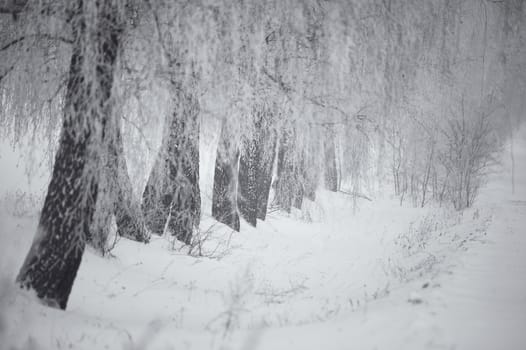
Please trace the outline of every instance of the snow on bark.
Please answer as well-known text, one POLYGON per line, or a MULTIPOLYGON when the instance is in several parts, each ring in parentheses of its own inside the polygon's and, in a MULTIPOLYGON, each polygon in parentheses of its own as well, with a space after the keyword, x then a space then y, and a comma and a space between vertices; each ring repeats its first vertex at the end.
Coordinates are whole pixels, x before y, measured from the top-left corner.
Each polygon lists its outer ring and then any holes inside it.
POLYGON ((138 200, 134 198, 132 186, 127 167, 120 127, 116 119, 115 125, 108 125, 108 134, 110 135, 105 153, 101 155, 100 166, 101 171, 100 175, 95 215, 87 242, 104 255, 109 247, 107 243, 112 215, 114 215, 117 227, 117 235, 140 242, 148 242, 150 238, 143 219, 138 200))
POLYGON ((242 150, 239 163, 238 194, 238 199, 239 211, 248 223, 255 227, 257 223, 258 218, 264 220, 266 216, 267 207, 271 183, 275 152, 275 133, 273 125, 273 116, 272 111, 264 109, 254 111, 253 119, 253 128, 252 133, 243 140, 242 150))
POLYGON ((41 300, 47 305, 65 309, 79 267, 95 209, 99 178, 98 159, 107 141, 107 127, 113 117, 111 111, 111 91, 113 83, 113 73, 119 45, 121 28, 119 22, 117 9, 112 1, 102 1, 88 7, 78 0, 72 22, 72 31, 74 40, 65 101, 63 125, 50 183, 48 187, 35 238, 17 278, 17 282, 24 288, 33 289, 41 300), (88 25, 88 18, 96 21, 96 26, 88 25))
POLYGON ((154 233, 163 234, 166 223, 168 229, 179 240, 190 245, 193 230, 199 227, 201 202, 199 187, 199 106, 196 98, 178 88, 174 93, 174 111, 167 119, 165 126, 165 132, 159 154, 151 171, 143 196, 142 208, 148 228, 154 233))
POLYGON ((296 164, 297 159, 294 153, 296 148, 296 130, 292 127, 287 127, 282 130, 279 144, 277 164, 277 175, 274 186, 275 188, 275 195, 274 200, 277 205, 283 210, 290 213, 293 204, 297 204, 300 184, 297 177, 298 173, 296 164))
POLYGON ((236 145, 232 142, 233 134, 232 136, 228 120, 224 120, 220 135, 215 165, 212 204, 212 216, 218 221, 227 225, 236 231, 240 231, 240 224, 239 215, 237 207, 237 178, 239 158, 239 152, 236 145))
POLYGON ((333 127, 329 126, 325 131, 324 140, 324 173, 325 185, 327 189, 333 192, 338 192, 338 182, 336 160, 335 137, 335 133, 333 127))

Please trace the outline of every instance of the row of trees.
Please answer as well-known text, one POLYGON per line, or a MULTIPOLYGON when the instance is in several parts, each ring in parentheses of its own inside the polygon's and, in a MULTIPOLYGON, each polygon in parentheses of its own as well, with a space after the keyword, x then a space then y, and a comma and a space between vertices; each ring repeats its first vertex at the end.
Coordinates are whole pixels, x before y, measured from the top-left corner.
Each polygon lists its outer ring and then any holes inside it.
POLYGON ((383 83, 383 90, 376 89, 382 100, 366 110, 367 117, 356 131, 354 127, 343 129, 339 154, 345 188, 373 193, 387 184, 402 203, 407 200, 414 206, 423 206, 429 203, 451 204, 459 210, 469 207, 473 204, 479 189, 496 160, 506 138, 510 137, 524 117, 522 96, 525 88, 524 47, 526 36, 524 21, 525 1, 492 2, 488 1, 443 1, 416 4, 410 1, 383 1, 383 24, 372 33, 374 44, 365 43, 365 49, 374 50, 378 42, 384 42, 381 64, 385 64, 385 69, 370 68, 383 83), (363 147, 363 136, 368 139, 363 147))
POLYGON ((29 132, 46 136, 55 159, 35 239, 17 279, 22 286, 35 290, 42 301, 64 309, 87 242, 105 252, 111 220, 115 217, 118 235, 148 243, 151 233, 162 234, 167 231, 188 245, 199 226, 205 191, 201 186, 202 145, 217 141, 210 210, 214 218, 239 232, 241 216, 251 226, 266 218, 269 200, 286 212, 302 207, 304 200, 315 200, 319 184, 331 191, 344 191, 356 198, 369 198, 391 185, 401 202, 408 196, 416 206, 433 201, 450 202, 459 210, 471 205, 501 142, 496 136, 502 114, 513 115, 519 101, 513 93, 524 90, 523 44, 526 38, 524 2, 384 0, 372 1, 213 1, 51 0, 47 1, 1 0, 0 5, 0 121, 5 135, 16 140, 29 132), (203 126, 216 126, 215 137, 203 139, 203 126))

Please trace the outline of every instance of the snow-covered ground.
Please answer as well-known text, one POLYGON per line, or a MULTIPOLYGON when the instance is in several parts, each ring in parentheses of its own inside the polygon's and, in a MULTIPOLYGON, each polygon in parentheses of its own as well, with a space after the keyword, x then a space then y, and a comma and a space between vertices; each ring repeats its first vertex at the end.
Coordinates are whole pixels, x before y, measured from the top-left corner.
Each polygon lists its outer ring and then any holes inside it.
POLYGON ((503 166, 492 175, 474 207, 460 214, 448 209, 400 207, 395 199, 385 198, 361 203, 355 214, 351 199, 344 195, 320 191, 318 201, 289 216, 274 212, 254 230, 245 224, 240 233, 233 233, 205 217, 201 229, 214 231, 203 247, 206 257, 189 256, 185 250, 175 249, 167 238, 155 238, 148 246, 120 239, 109 257, 101 257, 90 251, 86 251, 65 312, 41 306, 30 294, 18 290, 13 282, 31 242, 38 217, 34 211, 25 211, 9 199, 4 199, 0 213, 0 349, 362 349, 526 349, 526 209, 526 131, 524 127, 516 141, 516 194, 511 195, 508 155, 504 155, 503 166))

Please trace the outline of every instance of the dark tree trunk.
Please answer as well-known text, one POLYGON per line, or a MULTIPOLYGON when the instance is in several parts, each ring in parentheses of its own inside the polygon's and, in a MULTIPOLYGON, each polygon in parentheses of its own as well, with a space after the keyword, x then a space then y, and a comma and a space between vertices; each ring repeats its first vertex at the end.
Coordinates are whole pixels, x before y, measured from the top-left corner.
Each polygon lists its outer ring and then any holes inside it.
POLYGON ((308 140, 307 147, 304 158, 303 179, 304 177, 304 196, 310 200, 315 202, 316 196, 316 190, 318 186, 319 182, 319 171, 320 167, 318 163, 318 159, 319 145, 315 136, 311 134, 308 140))
POLYGON ((283 210, 290 214, 296 192, 296 188, 298 184, 295 182, 296 177, 293 152, 295 151, 295 146, 293 129, 283 130, 280 138, 279 145, 277 165, 277 177, 275 183, 275 203, 283 210))
MULTIPOLYGON (((316 199, 316 190, 319 179, 319 166, 317 160, 317 153, 319 148, 314 135, 308 135, 304 141, 300 144, 302 140, 296 139, 296 126, 293 126, 283 131, 279 144, 277 168, 277 178, 275 182, 275 203, 283 210, 290 213, 293 206, 294 207, 301 210, 303 203, 305 197, 313 201, 316 199)), ((314 131, 310 130, 310 134, 314 131)))
POLYGON ((167 122, 166 131, 159 154, 150 175, 143 196, 142 208, 147 226, 153 233, 162 234, 168 219, 168 228, 177 239, 187 244, 191 243, 192 235, 194 228, 198 228, 200 220, 200 208, 201 204, 199 186, 199 124, 198 120, 199 106, 194 97, 185 93, 178 87, 175 94, 175 110, 167 122))
POLYGON ((255 137, 243 141, 242 150, 239 163, 238 190, 238 205, 241 216, 251 225, 255 227, 257 223, 258 191, 257 185, 260 155, 261 152, 259 143, 257 139, 255 137))
POLYGON ((108 246, 107 242, 111 221, 112 215, 115 215, 118 235, 140 242, 148 242, 150 238, 145 226, 140 209, 138 201, 134 198, 131 182, 128 174, 121 132, 118 123, 114 125, 108 124, 108 134, 112 133, 107 143, 107 156, 101 160, 102 166, 99 182, 97 200, 93 223, 90 229, 90 234, 87 242, 103 255, 107 253, 108 246))
POLYGON ((95 6, 97 24, 91 32, 87 30, 86 15, 83 11, 82 1, 77 1, 72 30, 74 41, 66 95, 62 130, 51 179, 40 218, 35 238, 16 280, 22 287, 35 290, 38 297, 47 305, 65 309, 79 267, 93 217, 97 195, 99 165, 97 160, 104 148, 106 128, 111 115, 111 105, 110 101, 114 66, 119 44, 120 28, 115 8, 110 1, 101 1, 95 6), (93 76, 85 76, 86 72, 93 72, 93 76), (86 52, 94 46, 95 51, 86 52))
POLYGON ((168 224, 168 228, 180 241, 190 244, 194 228, 198 229, 200 221, 201 207, 201 203, 199 183, 199 122, 198 118, 199 108, 197 101, 192 97, 181 92, 177 94, 179 109, 183 112, 182 117, 175 117, 172 122, 172 129, 174 132, 171 139, 175 142, 169 144, 169 154, 174 154, 169 158, 172 160, 170 164, 170 173, 175 185, 175 190, 171 208, 170 217, 168 224))
POLYGON ((167 219, 170 213, 170 208, 173 196, 172 191, 168 183, 168 175, 167 165, 168 161, 161 145, 161 149, 156 159, 149 176, 143 195, 141 207, 146 226, 151 232, 159 235, 163 234, 167 219))
POLYGON ((325 135, 324 144, 324 166, 325 184, 327 189, 334 192, 338 192, 338 183, 337 172, 336 159, 335 140, 334 142, 335 134, 333 128, 329 127, 326 131, 325 135))
POLYGON ((296 208, 301 210, 303 201, 303 198, 305 193, 304 188, 305 180, 304 176, 305 172, 305 156, 303 151, 301 158, 297 160, 296 165, 294 168, 293 177, 294 181, 293 194, 293 201, 292 205, 296 208))
POLYGON ((240 231, 240 221, 237 206, 237 179, 239 152, 236 146, 232 145, 232 137, 226 120, 222 126, 215 165, 212 205, 212 216, 218 221, 227 225, 236 231, 240 231))
POLYGON ((258 110, 253 114, 254 122, 253 131, 251 137, 243 142, 242 151, 239 164, 239 174, 238 201, 240 214, 248 223, 255 227, 257 223, 258 218, 264 220, 266 216, 267 207, 272 177, 272 173, 275 154, 275 147, 276 137, 273 128, 273 116, 271 111, 267 110, 258 110))
POLYGON ((272 121, 273 116, 269 113, 264 116, 263 125, 261 126, 260 141, 261 146, 257 177, 257 218, 264 221, 266 217, 269 197, 272 180, 274 162, 276 154, 276 147, 277 139, 276 132, 273 128, 272 121))
POLYGON ((124 154, 124 147, 120 127, 117 125, 116 129, 115 144, 110 151, 114 158, 111 164, 117 168, 114 171, 116 182, 114 187, 116 190, 114 205, 114 213, 116 221, 118 235, 126 238, 145 243, 149 242, 150 237, 145 225, 140 208, 139 201, 135 198, 124 154))
POLYGON ((100 162, 102 166, 99 176, 95 208, 93 215, 93 219, 89 229, 89 233, 86 237, 86 243, 92 247, 103 256, 108 252, 108 239, 111 225, 113 196, 111 192, 110 179, 109 172, 107 168, 109 161, 104 160, 100 162))

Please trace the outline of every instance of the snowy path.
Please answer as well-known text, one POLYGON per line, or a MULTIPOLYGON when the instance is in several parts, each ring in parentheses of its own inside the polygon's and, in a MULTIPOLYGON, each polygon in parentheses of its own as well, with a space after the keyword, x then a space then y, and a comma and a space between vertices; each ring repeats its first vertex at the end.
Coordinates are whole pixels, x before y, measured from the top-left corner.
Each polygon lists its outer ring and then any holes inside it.
POLYGON ((509 202, 495 210, 494 219, 488 230, 487 243, 467 250, 452 275, 441 279, 442 289, 434 293, 432 310, 437 312, 436 325, 441 328, 446 338, 459 349, 524 349, 526 342, 526 233, 524 225, 526 221, 526 203, 518 205, 509 202))
POLYGON ((356 312, 326 323, 291 329, 269 330, 258 337, 258 346, 246 348, 256 349, 410 349, 526 349, 526 177, 526 139, 523 132, 522 147, 516 153, 518 182, 515 196, 509 195, 509 178, 503 173, 495 174, 481 195, 479 208, 489 210, 492 214, 485 232, 482 236, 475 236, 463 246, 463 252, 443 264, 441 272, 430 282, 414 281, 394 290, 386 298, 370 303, 356 312), (407 301, 416 296, 419 302, 414 304, 407 301))
MULTIPOLYGON (((329 322, 309 325, 304 327, 267 330, 258 335, 258 345, 247 349, 441 349, 525 349, 526 343, 526 234, 524 227, 526 220, 526 205, 509 202, 496 210, 483 242, 472 242, 459 259, 451 263, 450 268, 429 283, 428 287, 423 290, 421 281, 416 281, 391 292, 389 296, 369 304, 365 307, 349 315, 340 317, 329 322), (417 295, 422 302, 418 304, 408 303, 410 295, 417 295)), ((244 339, 251 339, 247 333, 244 339)))

